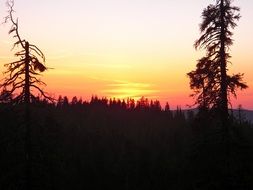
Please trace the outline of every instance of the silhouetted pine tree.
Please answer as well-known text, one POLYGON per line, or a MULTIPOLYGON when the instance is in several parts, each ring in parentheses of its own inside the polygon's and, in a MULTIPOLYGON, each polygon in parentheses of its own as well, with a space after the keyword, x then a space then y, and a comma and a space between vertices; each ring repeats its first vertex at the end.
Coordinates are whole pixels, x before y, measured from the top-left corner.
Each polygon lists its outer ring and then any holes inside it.
POLYGON ((195 48, 203 48, 207 50, 206 56, 199 60, 195 70, 187 74, 190 78, 190 87, 194 90, 196 98, 196 103, 200 105, 200 107, 219 108, 223 124, 227 123, 228 117, 228 109, 229 95, 231 94, 236 97, 236 88, 244 89, 248 86, 242 82, 243 74, 228 75, 227 70, 228 70, 227 65, 230 57, 229 48, 233 43, 231 30, 237 26, 236 21, 239 20, 240 16, 237 12, 241 9, 231 5, 232 0, 216 0, 216 3, 208 6, 202 13, 203 22, 200 25, 201 36, 195 43, 195 48))
POLYGON ((14 56, 20 57, 20 60, 6 64, 7 70, 5 73, 7 77, 5 79, 1 86, 4 89, 5 93, 12 95, 19 89, 21 89, 21 93, 13 99, 17 102, 22 102, 29 103, 31 97, 36 97, 31 93, 30 88, 33 88, 39 92, 43 97, 47 99, 52 99, 38 86, 46 84, 38 78, 39 72, 43 72, 47 69, 44 64, 45 62, 45 57, 41 50, 36 46, 31 44, 27 41, 21 38, 19 31, 18 19, 14 20, 13 14, 14 0, 9 0, 7 4, 9 8, 9 15, 5 17, 5 22, 10 21, 12 25, 9 34, 15 33, 13 37, 18 40, 14 43, 13 48, 20 47, 20 51, 16 52, 14 56), (41 59, 42 61, 38 60, 41 59))
POLYGON ((19 28, 18 19, 14 19, 13 14, 14 0, 7 1, 8 11, 9 15, 5 17, 5 22, 11 22, 12 25, 9 34, 15 33, 13 37, 18 40, 14 44, 13 48, 20 47, 19 51, 15 53, 15 56, 19 57, 20 60, 6 64, 7 70, 5 73, 6 77, 0 87, 4 90, 7 99, 20 89, 22 93, 12 99, 17 103, 25 103, 25 122, 26 128, 25 145, 26 167, 26 188, 27 190, 31 189, 31 169, 32 165, 31 160, 32 149, 31 140, 31 126, 30 109, 31 97, 34 101, 36 98, 31 92, 30 88, 36 89, 44 98, 52 100, 38 85, 45 85, 45 83, 38 79, 39 72, 43 72, 47 69, 44 64, 45 60, 45 57, 41 50, 36 46, 31 44, 26 40, 22 39, 19 33, 19 28), (38 60, 41 59, 42 61, 38 60))

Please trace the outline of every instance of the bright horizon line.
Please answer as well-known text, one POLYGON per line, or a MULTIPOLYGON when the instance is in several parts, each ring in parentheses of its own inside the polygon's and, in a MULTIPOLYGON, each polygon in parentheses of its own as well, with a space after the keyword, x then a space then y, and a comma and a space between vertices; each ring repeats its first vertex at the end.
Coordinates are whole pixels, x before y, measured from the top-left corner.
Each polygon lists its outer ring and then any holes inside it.
MULTIPOLYGON (((198 109, 198 104, 192 105, 193 106, 187 105, 183 106, 179 104, 178 105, 174 104, 172 107, 169 101, 162 101, 158 99, 160 98, 152 98, 144 96, 133 97, 119 98, 115 97, 99 96, 95 94, 91 95, 90 98, 85 98, 81 96, 75 96, 63 95, 59 94, 56 99, 53 95, 52 97, 55 99, 55 103, 57 103, 60 96, 63 98, 66 97, 68 98, 68 102, 71 103, 72 99, 76 97, 79 101, 80 99, 84 102, 90 102, 94 96, 94 98, 98 98, 100 100, 105 99, 109 101, 112 100, 116 100, 116 101, 120 100, 121 101, 125 101, 125 103, 128 99, 130 100, 134 100, 135 104, 136 103, 142 98, 147 99, 149 103, 152 101, 159 101, 160 104, 163 109, 164 109, 167 102, 172 110, 177 110, 175 109, 179 108, 183 110, 187 110, 198 109)), ((229 107, 229 110, 237 110, 239 106, 243 106, 240 108, 243 110, 249 111, 253 111, 253 109, 244 108, 243 105, 239 104, 236 108, 234 107, 229 107)))
MULTIPOLYGON (((186 74, 195 68, 197 60, 203 56, 204 51, 195 51, 193 44, 200 34, 198 25, 201 21, 201 13, 206 6, 214 1, 210 0, 187 0, 181 1, 147 0, 106 0, 78 0, 70 1, 64 0, 58 1, 40 0, 25 2, 18 0, 15 3, 15 17, 19 18, 19 27, 21 36, 41 49, 46 56, 46 66, 54 69, 44 73, 42 80, 48 85, 44 90, 57 97, 61 95, 66 96, 70 99, 75 96, 88 100, 93 93, 100 97, 113 97, 120 98, 145 96, 150 99, 157 99, 164 105, 166 101, 174 108, 178 105, 184 108, 194 103, 194 99, 188 96, 194 92, 189 87, 189 79, 186 74)), ((253 73, 252 69, 253 58, 251 48, 253 42, 252 33, 253 1, 234 1, 234 5, 239 6, 242 17, 234 31, 234 43, 231 49, 233 67, 229 68, 229 74, 240 72, 245 74, 244 79, 250 88, 242 92, 238 91, 238 99, 231 98, 233 108, 240 104, 247 109, 253 110, 253 104, 251 100, 253 96, 253 73)), ((1 51, 0 62, 5 63, 16 59, 11 55, 15 52, 9 51, 15 41, 7 34, 11 26, 7 24, 0 27, 0 47, 1 51)), ((7 8, 5 3, 0 3, 0 18, 5 18, 7 8)), ((5 71, 1 63, 0 71, 5 71)))
MULTIPOLYGON (((175 107, 171 107, 170 103, 168 102, 162 103, 159 99, 154 99, 148 98, 144 96, 143 96, 136 98, 132 98, 130 97, 121 99, 123 98, 121 98, 111 97, 111 98, 104 96, 91 95, 90 99, 88 101, 87 97, 86 99, 83 99, 83 97, 79 96, 70 96, 60 95, 57 97, 61 96, 62 98, 67 97, 70 104, 72 100, 75 97, 79 100, 82 99, 82 101, 85 102, 90 102, 92 98, 92 97, 97 98, 100 100, 105 99, 109 101, 112 100, 116 100, 116 101, 120 100, 121 101, 125 101, 125 103, 127 99, 134 100, 135 104, 142 98, 147 99, 149 103, 152 101, 159 101, 160 104, 162 109, 164 109, 166 104, 167 103, 172 111, 177 109, 178 108, 182 110, 191 110, 198 109, 198 105, 193 106, 189 106, 187 109, 187 106, 183 107, 180 104, 175 107)), ((253 109, 249 109, 245 108, 241 105, 242 107, 239 109, 243 110, 248 111, 253 111, 253 109)), ((229 108, 229 110, 238 110, 239 108, 239 107, 235 108, 229 108)), ((57 101, 59 100, 57 99, 55 103, 59 102, 57 101)), ((240 105, 241 104, 237 105, 240 106, 240 105)))

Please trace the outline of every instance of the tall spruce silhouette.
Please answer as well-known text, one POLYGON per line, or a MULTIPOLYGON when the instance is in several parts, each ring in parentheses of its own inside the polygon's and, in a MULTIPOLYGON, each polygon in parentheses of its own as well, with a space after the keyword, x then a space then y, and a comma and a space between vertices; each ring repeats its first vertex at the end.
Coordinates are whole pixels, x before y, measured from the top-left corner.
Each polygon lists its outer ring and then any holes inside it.
POLYGON ((228 71, 227 65, 231 57, 229 53, 229 49, 233 42, 232 38, 233 34, 231 30, 237 26, 236 21, 240 20, 239 8, 231 5, 233 1, 229 0, 216 0, 216 4, 210 4, 202 13, 203 20, 200 26, 201 35, 194 45, 196 49, 206 49, 206 56, 198 60, 195 70, 188 73, 190 80, 190 86, 194 91, 193 96, 196 96, 196 103, 200 105, 200 107, 211 108, 217 108, 220 112, 221 118, 223 125, 226 125, 228 121, 228 109, 229 99, 231 94, 236 97, 236 89, 244 89, 248 86, 242 81, 243 75, 241 73, 230 75, 226 72, 228 71))
POLYGON ((46 84, 37 77, 43 72, 47 70, 45 64, 45 57, 42 51, 36 46, 31 44, 26 40, 21 38, 19 32, 19 28, 18 19, 13 18, 14 8, 14 0, 7 1, 8 13, 9 13, 5 18, 5 23, 10 22, 12 25, 10 29, 9 34, 14 34, 13 38, 17 40, 14 44, 13 49, 17 46, 20 50, 14 54, 21 59, 16 61, 6 64, 7 70, 5 73, 6 76, 3 83, 1 86, 5 95, 5 98, 14 97, 12 100, 16 103, 21 103, 25 105, 25 123, 26 127, 25 144, 26 166, 26 189, 29 190, 31 189, 31 169, 32 165, 31 160, 32 149, 31 140, 30 110, 30 106, 31 98, 36 98, 31 92, 31 88, 36 89, 41 95, 43 97, 47 99, 52 100, 40 87, 40 85, 44 85, 46 84), (15 95, 15 93, 19 93, 19 95, 15 95))

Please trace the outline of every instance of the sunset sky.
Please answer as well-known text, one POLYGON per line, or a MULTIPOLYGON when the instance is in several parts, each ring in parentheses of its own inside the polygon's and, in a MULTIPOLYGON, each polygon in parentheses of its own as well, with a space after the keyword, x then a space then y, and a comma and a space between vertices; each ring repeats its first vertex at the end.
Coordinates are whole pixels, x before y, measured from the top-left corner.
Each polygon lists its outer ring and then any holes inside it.
MULTIPOLYGON (((48 84, 44 89, 56 98, 60 95, 83 97, 84 100, 89 100, 92 95, 121 98, 144 96, 153 99, 158 99, 163 103, 168 101, 173 109, 178 105, 185 109, 187 104, 191 104, 195 101, 190 97, 189 80, 185 74, 195 68, 196 60, 204 56, 204 51, 196 51, 193 46, 194 41, 199 37, 199 24, 201 20, 201 12, 209 4, 215 2, 214 0, 15 0, 15 14, 19 19, 19 25, 21 37, 38 46, 45 53, 47 66, 51 69, 41 77, 48 84)), ((253 109, 253 47, 253 0, 234 0, 234 4, 240 7, 242 16, 234 33, 234 44, 231 49, 232 60, 233 66, 229 65, 230 73, 245 73, 245 80, 249 86, 247 90, 238 93, 238 99, 232 101, 235 108, 239 104, 248 109, 253 109)), ((16 59, 13 55, 17 49, 11 51, 12 45, 15 40, 7 34, 11 24, 0 24, 0 69, 1 73, 5 70, 3 64, 16 59)), ((0 21, 7 15, 7 8, 4 0, 0 0, 0 21)))

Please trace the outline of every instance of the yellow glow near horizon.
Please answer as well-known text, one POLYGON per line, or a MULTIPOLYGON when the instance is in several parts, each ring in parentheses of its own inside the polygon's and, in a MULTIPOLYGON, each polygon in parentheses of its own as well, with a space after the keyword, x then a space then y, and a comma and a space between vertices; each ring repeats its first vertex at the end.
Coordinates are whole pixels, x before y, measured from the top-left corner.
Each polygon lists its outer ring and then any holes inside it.
MULTIPOLYGON (((107 85, 108 89, 102 90, 111 97, 114 97, 118 99, 126 99, 128 98, 139 99, 143 96, 150 97, 153 95, 151 94, 157 93, 157 89, 156 91, 150 84, 139 83, 135 83, 123 81, 115 81, 115 83, 113 84, 109 84, 107 85)), ((152 98, 154 98, 153 96, 152 98)))
MULTIPOLYGON (((15 15, 19 17, 20 31, 22 38, 26 39, 31 43, 36 45, 46 54, 46 65, 50 68, 41 78, 48 84, 44 89, 55 97, 62 95, 83 97, 83 99, 89 99, 93 94, 100 97, 117 98, 138 97, 145 96, 150 99, 159 99, 163 104, 168 101, 173 109, 178 105, 185 106, 194 102, 190 97, 189 80, 185 74, 194 69, 196 64, 196 60, 204 56, 204 51, 195 51, 193 44, 199 34, 198 24, 201 20, 201 10, 213 1, 207 0, 189 0, 181 1, 147 0, 75 0, 71 1, 65 0, 38 0, 34 1, 30 0, 16 0, 15 15)), ((253 41, 252 35, 253 31, 252 17, 253 1, 235 1, 234 4, 241 7, 242 18, 235 29, 234 42, 231 51, 233 65, 230 68, 230 73, 240 72, 245 73, 245 80, 250 87, 248 90, 239 93, 237 101, 233 100, 234 106, 240 104, 249 109, 253 109, 252 94, 253 78, 252 67, 253 59, 251 48, 253 41)), ((0 29, 0 71, 4 72, 3 64, 17 59, 13 55, 16 50, 10 51, 14 42, 13 38, 8 35, 9 24, 3 24, 0 29)), ((4 1, 0 5, 0 18, 6 16, 6 7, 4 1)))

